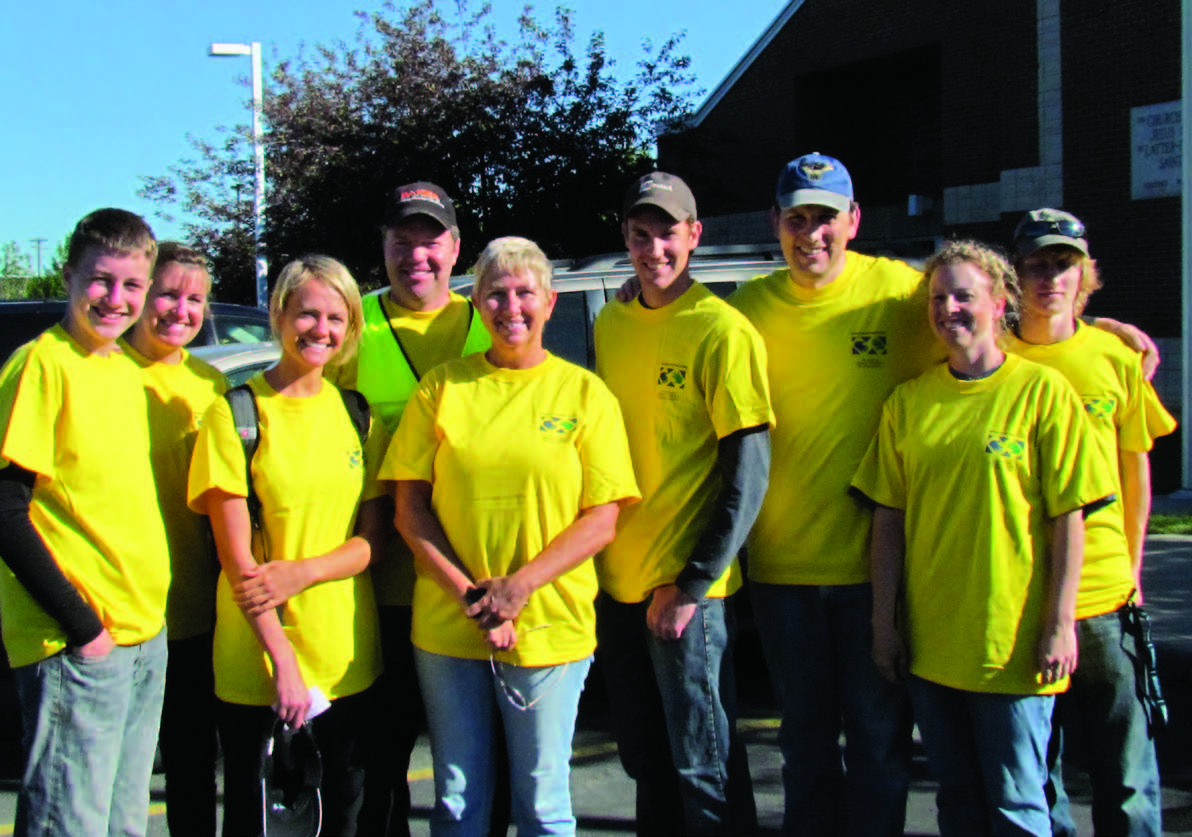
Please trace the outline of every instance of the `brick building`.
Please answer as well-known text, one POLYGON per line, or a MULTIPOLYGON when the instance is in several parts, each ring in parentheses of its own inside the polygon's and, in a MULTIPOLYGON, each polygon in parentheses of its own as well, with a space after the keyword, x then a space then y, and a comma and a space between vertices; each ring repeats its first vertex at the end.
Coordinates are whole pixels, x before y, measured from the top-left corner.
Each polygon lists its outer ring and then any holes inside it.
MULTIPOLYGON (((926 256, 940 237, 971 236, 1006 245, 1023 211, 1045 205, 1067 208, 1084 220, 1106 286, 1090 302, 1089 313, 1106 313, 1137 324, 1165 343, 1165 360, 1158 386, 1169 408, 1178 411, 1181 260, 1181 203, 1178 195, 1132 199, 1132 109, 1175 102, 1181 95, 1181 8, 1179 0, 1004 0, 996 3, 952 3, 941 0, 793 0, 698 111, 686 131, 659 139, 660 167, 687 178, 699 200, 708 244, 773 240, 764 214, 782 164, 813 149, 842 159, 850 169, 863 214, 858 249, 926 256)), ((1156 472, 1156 489, 1172 490, 1179 475, 1156 472)), ((1179 460, 1179 443, 1168 439, 1162 458, 1179 460)))

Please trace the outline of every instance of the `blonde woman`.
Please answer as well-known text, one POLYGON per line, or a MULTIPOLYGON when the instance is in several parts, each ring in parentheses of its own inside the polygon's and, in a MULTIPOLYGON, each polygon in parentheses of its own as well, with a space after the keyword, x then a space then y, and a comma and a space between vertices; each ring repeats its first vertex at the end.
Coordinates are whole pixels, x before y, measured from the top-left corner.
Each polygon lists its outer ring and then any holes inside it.
POLYGON ((432 835, 487 835, 498 722, 508 742, 514 817, 519 834, 575 834, 569 784, 569 761, 578 701, 595 647, 596 575, 590 558, 613 537, 619 505, 638 499, 621 413, 614 397, 596 376, 547 353, 541 338, 555 303, 550 264, 536 244, 520 237, 491 241, 476 264, 473 300, 493 343, 488 351, 443 364, 427 374, 406 409, 382 466, 381 479, 396 481, 397 527, 413 551, 418 574, 414 594, 412 639, 429 724, 437 801, 431 820, 432 835))
POLYGON ((225 836, 260 832, 262 820, 260 783, 261 743, 276 717, 295 729, 310 721, 323 759, 323 825, 328 834, 353 834, 360 803, 371 710, 369 690, 381 670, 375 606, 368 568, 379 528, 373 475, 381 450, 380 434, 371 434, 365 451, 338 390, 322 376, 325 365, 341 362, 353 352, 363 322, 357 284, 339 262, 324 256, 306 256, 287 265, 280 274, 269 305, 272 327, 282 353, 277 364, 248 381, 259 413, 260 441, 251 462, 251 490, 260 501, 259 531, 254 531, 248 508, 245 454, 227 401, 219 399, 206 416, 191 467, 189 489, 191 508, 210 516, 223 572, 218 584, 214 658, 219 730, 225 758, 225 836), (312 702, 323 696, 331 707, 311 720, 312 702))
POLYGON ((172 837, 216 834, 216 744, 215 703, 211 662, 217 567, 210 553, 206 520, 187 507, 187 474, 202 416, 226 388, 222 373, 185 351, 204 325, 211 283, 204 255, 175 241, 161 242, 143 314, 120 344, 142 372, 148 402, 150 447, 156 489, 168 540, 171 578, 166 610, 169 652, 160 737, 166 784, 167 818, 172 837))
POLYGON ((947 361, 895 389, 885 405, 879 429, 852 483, 876 505, 872 543, 874 661, 885 678, 908 683, 925 748, 939 784, 938 817, 941 834, 1051 834, 1047 803, 1043 791, 1053 695, 1065 689, 1076 662, 1074 608, 1082 554, 1084 513, 1114 491, 1090 457, 1087 427, 1080 402, 1062 375, 1005 352, 999 344, 1005 314, 1017 294, 1014 271, 1000 254, 976 242, 949 242, 926 264, 930 324, 947 353, 947 361))

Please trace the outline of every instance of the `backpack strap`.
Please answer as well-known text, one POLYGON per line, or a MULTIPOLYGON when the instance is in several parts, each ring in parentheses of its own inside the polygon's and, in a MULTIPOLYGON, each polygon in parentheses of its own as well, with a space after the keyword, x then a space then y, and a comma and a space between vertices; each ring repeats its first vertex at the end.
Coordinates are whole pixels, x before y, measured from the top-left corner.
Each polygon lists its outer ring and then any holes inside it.
MULTIPOLYGON (((245 458, 246 498, 252 528, 261 530, 260 514, 261 504, 253 487, 252 476, 252 462, 259 443, 259 413, 255 396, 250 386, 246 383, 228 390, 224 395, 230 406, 235 427, 242 444, 245 458)), ((362 448, 368 438, 371 419, 370 407, 365 397, 358 391, 351 389, 340 389, 341 399, 357 434, 362 448)))
POLYGON ((354 389, 342 388, 340 392, 344 406, 352 422, 363 448, 368 438, 371 420, 371 412, 369 403, 363 394, 354 389))
POLYGON ((253 488, 252 479, 252 461, 259 444, 259 413, 254 393, 246 382, 229 390, 224 395, 230 406, 235 427, 243 448, 245 460, 246 498, 250 519, 253 529, 260 530, 260 502, 253 488))

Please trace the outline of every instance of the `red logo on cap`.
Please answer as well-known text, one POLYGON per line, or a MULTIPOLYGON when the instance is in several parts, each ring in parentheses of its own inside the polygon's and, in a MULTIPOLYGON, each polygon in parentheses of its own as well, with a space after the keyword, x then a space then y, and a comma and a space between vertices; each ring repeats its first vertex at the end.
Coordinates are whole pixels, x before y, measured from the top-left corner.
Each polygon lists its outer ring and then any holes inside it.
POLYGON ((442 206, 439 196, 433 191, 426 189, 417 189, 410 191, 402 192, 400 198, 401 202, 418 199, 430 201, 437 205, 442 206))

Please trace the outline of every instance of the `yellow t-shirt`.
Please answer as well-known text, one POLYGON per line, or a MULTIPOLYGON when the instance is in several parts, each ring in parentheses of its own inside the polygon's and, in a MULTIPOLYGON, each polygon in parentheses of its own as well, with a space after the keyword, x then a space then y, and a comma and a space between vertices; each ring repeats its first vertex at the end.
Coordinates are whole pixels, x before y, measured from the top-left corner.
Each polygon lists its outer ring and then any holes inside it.
POLYGON ((1089 444, 1089 429, 1078 399, 1066 381, 1055 371, 1008 354, 1003 365, 989 377, 973 381, 956 380, 943 363, 896 389, 884 407, 878 431, 852 483, 876 503, 905 511, 906 548, 904 578, 906 634, 912 674, 943 685, 971 691, 1016 694, 1041 694, 1065 691, 1067 680, 1043 686, 1037 672, 1037 653, 1050 573, 1050 519, 1094 503, 1113 494, 1113 483, 1089 444))
POLYGON ((165 610, 169 640, 180 640, 210 632, 214 624, 215 587, 220 567, 209 545, 209 527, 204 517, 190 510, 187 504, 187 481, 191 456, 204 413, 227 388, 222 373, 184 350, 182 361, 175 364, 154 362, 139 354, 134 347, 122 340, 120 345, 141 370, 148 397, 150 449, 158 502, 165 523, 172 580, 165 610))
MULTIPOLYGON (((387 288, 367 296, 364 301, 365 326, 357 352, 344 366, 327 368, 327 377, 340 387, 355 388, 364 394, 388 437, 395 431, 406 404, 417 386, 417 378, 441 363, 473 352, 486 350, 491 344, 491 339, 469 301, 456 293, 450 293, 448 304, 432 311, 416 311, 399 306, 389 298, 387 288), (364 374, 360 374, 361 363, 367 364, 364 374)), ((388 606, 408 606, 412 603, 414 580, 413 556, 400 536, 389 539, 385 555, 371 567, 378 604, 388 606)))
MULTIPOLYGON (((641 602, 658 586, 675 582, 691 554, 723 487, 717 464, 717 440, 739 430, 773 423, 766 377, 766 351, 758 334, 745 318, 697 282, 678 299, 661 309, 647 309, 636 300, 626 303, 610 302, 599 314, 595 327, 597 371, 617 398, 624 414, 635 471, 644 501, 620 513, 616 538, 596 559, 601 588, 621 603, 641 602)), ((741 587, 741 570, 736 558, 706 593, 711 597, 724 597, 741 587)))
MULTIPOLYGON (((278 394, 259 373, 249 380, 259 408, 260 441, 252 462, 253 489, 260 500, 263 534, 252 538, 256 562, 300 559, 321 555, 341 545, 352 536, 359 502, 376 494, 375 471, 383 452, 371 434, 364 450, 337 390, 328 382, 317 396, 293 398, 278 394)), ((353 577, 314 585, 286 602, 278 612, 307 686, 317 685, 330 700, 357 693, 371 685, 381 671, 377 618, 370 573, 363 572, 353 577)), ((228 576, 221 573, 217 584, 214 659, 216 695, 226 702, 251 705, 271 705, 276 695, 267 656, 232 597, 228 576)), ((189 505, 197 512, 207 514, 207 492, 214 488, 236 496, 247 496, 244 453, 226 398, 217 398, 203 420, 189 475, 189 505)))
MULTIPOLYGON (((1177 426, 1142 373, 1140 357, 1115 337, 1078 321, 1076 334, 1066 340, 1046 345, 1030 344, 1012 337, 1007 348, 1023 357, 1058 370, 1074 386, 1084 405, 1098 456, 1114 479, 1114 492, 1121 497, 1121 487, 1118 451, 1144 452, 1150 450, 1156 437, 1170 434, 1177 426)), ((1087 518, 1085 526, 1085 551, 1076 614, 1078 620, 1111 612, 1123 606, 1136 586, 1124 526, 1124 507, 1120 501, 1087 518)))
MULTIPOLYGON (((590 372, 551 355, 541 364, 526 370, 496 368, 480 353, 445 363, 427 374, 407 407, 378 476, 383 480, 419 480, 433 483, 432 507, 457 557, 476 581, 510 574, 534 558, 588 507, 638 498, 620 407, 602 382, 590 372)), ((515 648, 497 658, 522 666, 554 665, 586 658, 594 651, 596 578, 592 562, 586 561, 535 592, 517 619, 518 641, 515 648)), ((482 659, 490 655, 481 633, 453 598, 429 577, 419 574, 415 585, 412 638, 415 645, 428 652, 461 658, 482 659)))
POLYGON ((877 426, 882 404, 896 385, 916 375, 944 356, 928 326, 926 288, 920 273, 902 262, 848 252, 844 272, 822 289, 808 290, 796 284, 785 268, 741 286, 727 301, 742 311, 763 337, 768 354, 771 397, 777 424, 771 435, 772 455, 768 492, 748 543, 750 579, 773 584, 849 584, 869 581, 868 548, 872 512, 848 493, 849 484, 877 426))
MULTIPOLYGON (((118 645, 134 645, 156 636, 163 628, 169 573, 165 532, 153 484, 145 390, 137 367, 120 351, 104 356, 85 353, 58 325, 14 352, 0 373, 0 468, 12 463, 37 474, 30 509, 31 520, 65 576, 93 609, 118 645)), ((0 573, 0 611, 3 615, 3 640, 13 667, 35 663, 62 650, 68 642, 58 623, 37 605, 5 565, 0 573)))

